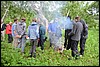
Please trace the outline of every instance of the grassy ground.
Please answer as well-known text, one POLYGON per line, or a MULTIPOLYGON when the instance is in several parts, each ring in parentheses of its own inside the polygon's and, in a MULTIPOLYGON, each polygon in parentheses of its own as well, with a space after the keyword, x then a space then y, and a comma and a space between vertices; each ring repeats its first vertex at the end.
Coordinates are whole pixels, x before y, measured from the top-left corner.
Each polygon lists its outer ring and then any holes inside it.
MULTIPOLYGON (((37 48, 36 51, 37 49, 36 53, 37 51, 36 55, 37 55, 35 59, 33 58, 28 57, 29 55, 29 53, 31 45, 30 46, 29 42, 26 43, 25 52, 24 56, 23 54, 22 56, 20 52, 19 53, 20 49, 15 49, 17 50, 13 49, 14 48, 10 45, 12 44, 8 44, 6 39, 5 42, 1 42, 1 65, 4 66, 99 66, 99 31, 93 30, 89 30, 89 36, 86 43, 85 49, 85 53, 83 57, 77 60, 73 59, 72 60, 68 60, 69 57, 71 57, 71 50, 65 50, 64 49, 63 54, 59 54, 59 53, 53 51, 53 48, 49 48, 49 41, 46 41, 44 47, 44 52, 43 54, 41 50, 38 46, 37 48)), ((79 47, 78 48, 80 51, 79 47)))

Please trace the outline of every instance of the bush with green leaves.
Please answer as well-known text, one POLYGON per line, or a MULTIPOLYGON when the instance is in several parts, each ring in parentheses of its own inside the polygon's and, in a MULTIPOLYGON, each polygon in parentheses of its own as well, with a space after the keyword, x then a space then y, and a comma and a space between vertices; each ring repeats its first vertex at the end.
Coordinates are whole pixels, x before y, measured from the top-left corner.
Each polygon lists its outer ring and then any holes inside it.
MULTIPOLYGON (((89 29, 89 34, 88 38, 86 42, 85 49, 85 53, 83 57, 77 60, 74 59, 70 60, 67 58, 72 58, 71 55, 71 50, 65 50, 64 49, 63 54, 60 54, 54 51, 53 48, 49 48, 49 39, 45 42, 44 47, 44 53, 42 53, 42 49, 41 51, 40 47, 36 47, 36 58, 32 58, 28 57, 29 55, 29 53, 31 46, 29 42, 26 43, 25 50, 25 54, 21 54, 21 49, 14 49, 12 46, 12 44, 8 44, 7 41, 7 40, 3 42, 1 42, 1 66, 99 66, 99 36, 98 38, 99 34, 99 31, 93 30, 94 29, 90 30, 89 29)), ((79 45, 78 46, 78 50, 80 50, 79 45)), ((64 35, 64 30, 63 32, 63 37, 64 35)))

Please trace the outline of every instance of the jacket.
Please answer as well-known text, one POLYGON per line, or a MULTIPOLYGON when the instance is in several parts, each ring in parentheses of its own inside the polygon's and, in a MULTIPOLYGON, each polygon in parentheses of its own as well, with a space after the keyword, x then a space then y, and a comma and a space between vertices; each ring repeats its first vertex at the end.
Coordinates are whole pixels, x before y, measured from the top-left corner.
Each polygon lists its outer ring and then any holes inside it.
POLYGON ((28 37, 31 39, 38 39, 39 37, 39 27, 37 23, 36 22, 32 22, 31 25, 28 26, 28 37))
POLYGON ((12 25, 8 24, 7 25, 6 30, 6 34, 12 34, 12 25))
POLYGON ((2 23, 1 24, 1 31, 4 31, 6 28, 6 24, 2 23))
POLYGON ((48 27, 48 31, 50 31, 54 33, 56 33, 57 28, 58 24, 58 22, 52 22, 54 23, 50 23, 48 27))
POLYGON ((14 32, 17 25, 16 23, 13 23, 12 28, 12 36, 15 36, 14 32))
POLYGON ((21 37, 25 37, 26 33, 26 23, 24 22, 18 22, 15 30, 17 31, 15 32, 19 35, 21 35, 21 37))
POLYGON ((83 26, 81 22, 77 22, 76 24, 75 22, 72 30, 68 35, 69 35, 73 36, 71 38, 72 40, 79 41, 80 40, 83 29, 83 26))
POLYGON ((46 30, 45 26, 41 25, 40 24, 39 31, 40 38, 45 39, 46 30))

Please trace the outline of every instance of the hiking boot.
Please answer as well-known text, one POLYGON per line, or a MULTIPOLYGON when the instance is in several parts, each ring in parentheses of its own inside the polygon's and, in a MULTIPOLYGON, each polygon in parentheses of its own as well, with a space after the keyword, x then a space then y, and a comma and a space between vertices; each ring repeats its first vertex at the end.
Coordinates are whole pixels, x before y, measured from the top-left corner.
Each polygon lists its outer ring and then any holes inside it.
POLYGON ((80 57, 79 53, 78 55, 77 53, 75 56, 75 59, 79 59, 80 57))

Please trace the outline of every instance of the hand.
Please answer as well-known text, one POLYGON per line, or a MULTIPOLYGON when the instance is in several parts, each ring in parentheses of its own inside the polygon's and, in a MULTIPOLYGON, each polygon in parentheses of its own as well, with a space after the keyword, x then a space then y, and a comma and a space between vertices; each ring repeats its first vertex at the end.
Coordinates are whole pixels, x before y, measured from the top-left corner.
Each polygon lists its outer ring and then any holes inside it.
POLYGON ((39 41, 40 41, 39 37, 38 40, 39 41))
POLYGON ((26 39, 29 38, 26 34, 26 39))
POLYGON ((17 38, 21 38, 21 35, 16 35, 17 38))

